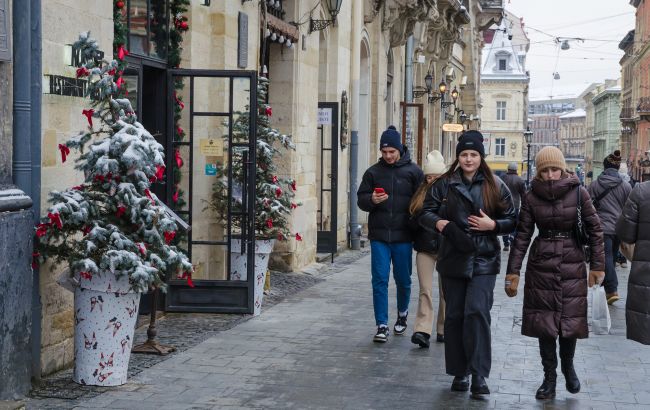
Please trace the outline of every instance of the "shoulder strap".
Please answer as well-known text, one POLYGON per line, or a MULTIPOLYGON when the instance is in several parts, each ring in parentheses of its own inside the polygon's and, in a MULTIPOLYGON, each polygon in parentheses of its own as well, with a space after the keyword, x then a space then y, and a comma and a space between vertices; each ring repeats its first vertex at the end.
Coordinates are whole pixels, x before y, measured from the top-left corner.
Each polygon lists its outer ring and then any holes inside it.
POLYGON ((612 186, 607 188, 597 196, 594 200, 594 202, 599 202, 616 186, 612 186))

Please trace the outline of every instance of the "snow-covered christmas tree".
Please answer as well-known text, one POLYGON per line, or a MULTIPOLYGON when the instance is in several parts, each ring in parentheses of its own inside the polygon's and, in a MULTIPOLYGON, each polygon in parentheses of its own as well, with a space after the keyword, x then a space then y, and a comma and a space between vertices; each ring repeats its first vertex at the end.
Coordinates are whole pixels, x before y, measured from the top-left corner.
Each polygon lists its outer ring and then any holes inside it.
POLYGON ((122 56, 110 62, 93 62, 99 47, 89 33, 83 33, 75 44, 88 62, 77 70, 77 77, 88 79, 87 95, 91 97, 92 107, 82 111, 87 118, 89 128, 59 146, 63 163, 73 148, 81 153, 74 168, 84 172, 85 182, 60 192, 51 191, 49 201, 51 205, 46 216, 36 228, 38 240, 35 261, 42 262, 48 258, 56 264, 63 263, 68 265, 71 275, 87 279, 108 273, 121 277, 127 274, 132 290, 142 292, 158 287, 164 288, 164 280, 169 275, 186 278, 191 287, 192 266, 186 256, 170 243, 177 234, 178 226, 167 209, 150 190, 150 184, 165 177, 164 149, 146 129, 139 123, 128 99, 117 97, 123 84, 121 78, 122 56))
MULTIPOLYGON (((291 234, 288 217, 292 210, 302 204, 295 202, 296 180, 278 177, 276 163, 283 152, 279 148, 295 150, 291 136, 283 134, 270 126, 271 106, 267 104, 268 78, 258 76, 257 97, 258 112, 256 118, 257 135, 256 146, 257 159, 255 185, 256 190, 255 201, 255 233, 257 238, 287 240, 292 237, 299 241, 302 239, 299 233, 291 234)), ((217 179, 213 186, 212 198, 209 204, 225 223, 229 203, 228 188, 228 167, 220 167, 217 173, 217 179)), ((250 111, 236 113, 232 133, 233 142, 245 142, 249 139, 250 111)), ((243 160, 243 150, 233 146, 232 159, 232 180, 234 185, 243 186, 244 177, 243 160)), ((241 211, 242 199, 233 198, 232 210, 241 211)), ((231 218, 234 228, 241 228, 241 219, 231 218)), ((224 135, 226 146, 228 136, 224 135)))

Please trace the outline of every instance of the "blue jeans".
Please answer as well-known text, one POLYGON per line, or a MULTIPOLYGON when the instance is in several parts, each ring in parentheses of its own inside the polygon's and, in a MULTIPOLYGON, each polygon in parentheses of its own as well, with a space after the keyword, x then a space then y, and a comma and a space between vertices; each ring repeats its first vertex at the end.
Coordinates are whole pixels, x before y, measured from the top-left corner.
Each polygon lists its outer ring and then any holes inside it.
POLYGON ((388 325, 388 289, 391 261, 393 266, 393 277, 395 281, 397 289, 397 308, 399 312, 404 312, 408 310, 411 287, 412 259, 412 242, 394 243, 388 243, 380 241, 370 241, 371 247, 371 265, 373 296, 373 303, 376 325, 388 325))
POLYGON ((618 237, 616 235, 604 234, 605 260, 605 277, 603 283, 606 293, 612 293, 617 292, 618 282, 617 274, 615 269, 616 257, 620 244, 618 237))

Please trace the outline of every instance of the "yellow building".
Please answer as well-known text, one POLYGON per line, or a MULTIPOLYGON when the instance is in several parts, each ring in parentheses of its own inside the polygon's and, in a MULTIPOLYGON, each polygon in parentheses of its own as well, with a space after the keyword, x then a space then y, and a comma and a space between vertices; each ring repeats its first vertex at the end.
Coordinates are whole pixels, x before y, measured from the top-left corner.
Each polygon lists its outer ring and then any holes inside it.
POLYGON ((523 30, 523 24, 519 18, 508 12, 500 25, 492 27, 485 37, 486 43, 483 49, 483 58, 481 66, 481 130, 485 138, 486 159, 493 171, 506 171, 509 163, 516 162, 520 176, 523 170, 526 158, 524 135, 527 125, 529 75, 525 65, 530 42, 523 30))

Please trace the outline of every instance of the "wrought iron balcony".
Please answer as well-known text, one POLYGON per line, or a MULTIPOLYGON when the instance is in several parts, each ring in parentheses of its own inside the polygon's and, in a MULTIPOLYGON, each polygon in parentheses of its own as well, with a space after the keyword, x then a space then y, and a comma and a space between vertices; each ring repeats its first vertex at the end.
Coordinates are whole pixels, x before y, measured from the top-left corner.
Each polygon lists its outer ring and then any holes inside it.
POLYGON ((650 97, 640 97, 636 109, 637 113, 640 115, 650 115, 650 97))
POLYGON ((633 111, 631 106, 627 106, 623 107, 619 116, 619 117, 621 120, 625 120, 632 119, 633 117, 633 111))

